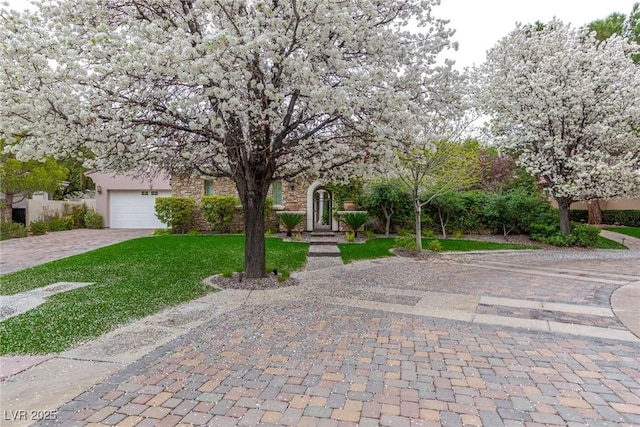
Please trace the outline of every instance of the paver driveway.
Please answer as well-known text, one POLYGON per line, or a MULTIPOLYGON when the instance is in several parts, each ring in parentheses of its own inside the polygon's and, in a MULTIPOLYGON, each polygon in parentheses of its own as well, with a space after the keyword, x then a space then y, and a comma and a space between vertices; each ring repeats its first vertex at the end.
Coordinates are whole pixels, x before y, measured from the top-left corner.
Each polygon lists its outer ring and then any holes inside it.
POLYGON ((41 410, 57 410, 55 420, 41 421, 39 425, 240 425, 395 426, 442 425, 526 426, 565 425, 613 426, 640 425, 640 340, 611 310, 610 301, 622 289, 632 290, 625 302, 632 301, 640 283, 639 251, 542 251, 521 253, 446 255, 422 261, 395 258, 298 273, 301 286, 263 291, 224 291, 164 312, 45 361, 33 369, 9 378, 3 385, 2 406, 11 410, 25 408, 27 397, 41 410))

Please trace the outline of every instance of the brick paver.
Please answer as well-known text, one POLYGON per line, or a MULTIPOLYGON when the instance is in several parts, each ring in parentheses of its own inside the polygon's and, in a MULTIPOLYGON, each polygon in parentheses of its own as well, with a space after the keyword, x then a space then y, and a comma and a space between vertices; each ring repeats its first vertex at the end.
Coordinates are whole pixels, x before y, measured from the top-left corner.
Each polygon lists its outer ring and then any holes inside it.
MULTIPOLYGON (((568 251, 559 256, 547 253, 445 256, 419 262, 382 261, 309 271, 297 298, 271 299, 234 309, 150 353, 60 407, 56 421, 42 421, 37 425, 180 425, 251 426, 260 425, 341 426, 524 426, 565 425, 621 426, 640 425, 640 343, 554 333, 437 318, 379 309, 386 306, 416 307, 428 292, 447 293, 463 301, 467 296, 508 298, 541 302, 558 302, 577 306, 607 308, 613 292, 637 273, 638 252, 602 255, 597 252, 568 251), (517 271, 508 272, 484 268, 483 263, 490 258, 514 265, 517 271), (535 274, 527 268, 584 270, 584 275, 535 274), (358 301, 360 305, 332 304, 334 298, 358 301), (606 274, 630 275, 607 283, 606 274)), ((479 304, 476 312, 518 319, 547 318, 570 325, 595 326, 616 331, 626 328, 614 317, 479 304)))

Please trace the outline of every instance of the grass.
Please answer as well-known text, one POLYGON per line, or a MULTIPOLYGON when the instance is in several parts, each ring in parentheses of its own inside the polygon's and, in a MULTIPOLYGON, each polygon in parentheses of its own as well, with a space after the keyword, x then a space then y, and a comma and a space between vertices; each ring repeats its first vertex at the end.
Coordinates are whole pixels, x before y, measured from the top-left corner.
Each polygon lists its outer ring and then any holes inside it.
MULTIPOLYGON (((378 238, 369 240, 364 243, 346 243, 338 245, 341 252, 342 259, 344 263, 348 263, 357 260, 371 259, 384 257, 395 256, 388 251, 394 246, 394 238, 378 238)), ((529 249, 534 249, 537 247, 527 245, 508 243, 502 243, 457 239, 441 239, 440 241, 443 251, 461 251, 494 250, 529 249)), ((426 248, 430 239, 422 238, 423 248, 426 248)))
MULTIPOLYGON (((64 351, 84 341, 97 337, 121 325, 212 292, 211 288, 200 283, 203 278, 229 270, 238 271, 243 269, 244 249, 244 236, 160 236, 135 239, 6 275, 0 276, 0 294, 9 295, 59 282, 96 282, 86 287, 54 295, 39 307, 0 323, 0 354, 43 354, 64 351)), ((284 242, 280 239, 268 238, 266 242, 267 264, 281 271, 292 271, 302 268, 306 260, 307 244, 284 242)))
POLYGON ((611 227, 609 228, 603 228, 606 230, 618 233, 623 234, 640 239, 640 227, 611 227))
POLYGON ((626 246, 618 242, 603 237, 598 235, 598 239, 596 245, 593 249, 628 249, 626 246))

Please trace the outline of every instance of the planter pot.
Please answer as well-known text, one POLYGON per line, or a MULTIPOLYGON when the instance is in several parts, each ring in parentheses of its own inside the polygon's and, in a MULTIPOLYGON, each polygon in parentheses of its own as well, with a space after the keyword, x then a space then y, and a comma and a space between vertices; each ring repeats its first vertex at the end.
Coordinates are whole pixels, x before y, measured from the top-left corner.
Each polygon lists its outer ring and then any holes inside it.
POLYGON ((288 211, 298 211, 299 209, 299 204, 296 202, 289 202, 285 203, 285 210, 288 211))
POLYGON ((344 210, 347 211, 355 211, 356 209, 356 202, 354 201, 344 201, 343 206, 344 210))

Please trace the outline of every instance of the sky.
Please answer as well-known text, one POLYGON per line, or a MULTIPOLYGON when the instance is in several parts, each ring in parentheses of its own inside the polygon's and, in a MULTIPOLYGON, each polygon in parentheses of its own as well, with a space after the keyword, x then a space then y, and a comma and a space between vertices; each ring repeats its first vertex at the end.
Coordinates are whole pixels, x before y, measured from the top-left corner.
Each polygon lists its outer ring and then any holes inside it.
MULTIPOLYGON (((456 34, 453 39, 459 43, 459 51, 447 53, 447 57, 455 60, 459 68, 480 64, 484 61, 486 52, 516 27, 516 22, 531 23, 538 21, 547 22, 555 17, 575 27, 581 26, 598 19, 602 19, 614 12, 629 14, 636 0, 474 0, 441 0, 441 5, 436 7, 433 14, 437 17, 450 20, 450 27, 456 29, 456 34)), ((28 0, 8 0, 10 8, 22 9, 28 4, 28 0)))
POLYGON ((445 55, 455 60, 458 67, 465 67, 484 62, 486 52, 516 27, 516 23, 548 22, 555 17, 566 23, 571 23, 573 27, 578 27, 598 19, 603 19, 614 12, 629 14, 636 0, 471 0, 441 0, 441 4, 433 12, 436 17, 450 20, 449 26, 457 31, 453 39, 459 43, 458 51, 445 55))

